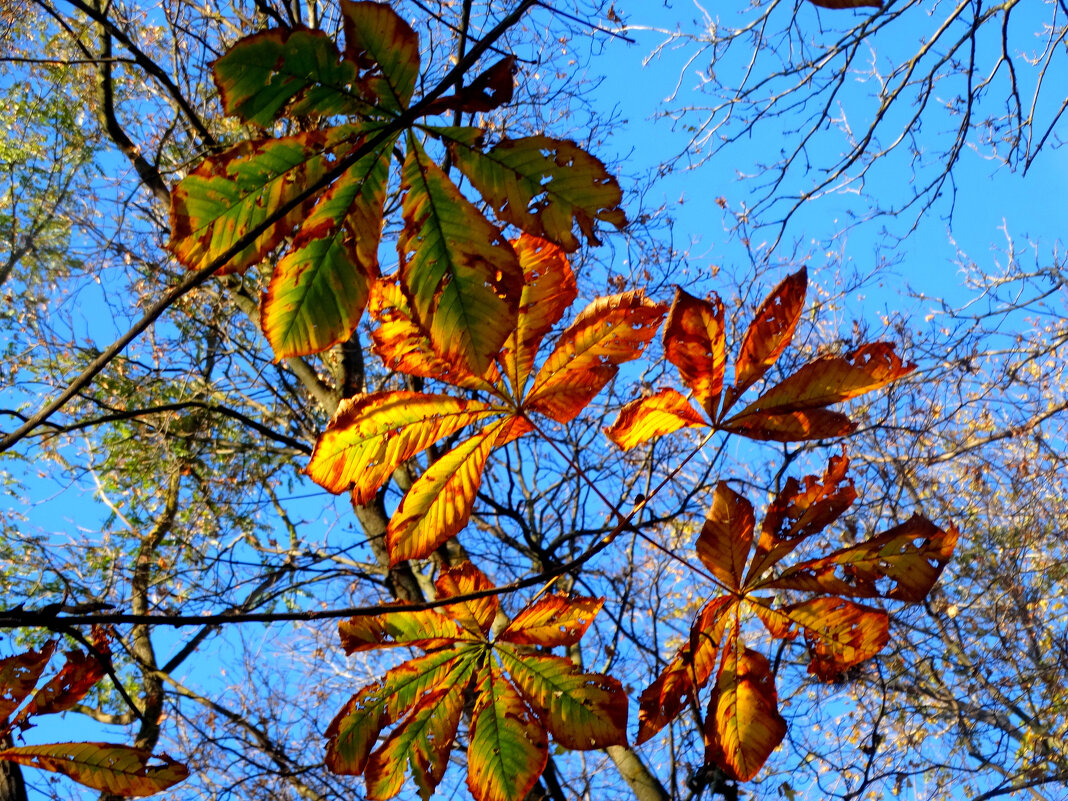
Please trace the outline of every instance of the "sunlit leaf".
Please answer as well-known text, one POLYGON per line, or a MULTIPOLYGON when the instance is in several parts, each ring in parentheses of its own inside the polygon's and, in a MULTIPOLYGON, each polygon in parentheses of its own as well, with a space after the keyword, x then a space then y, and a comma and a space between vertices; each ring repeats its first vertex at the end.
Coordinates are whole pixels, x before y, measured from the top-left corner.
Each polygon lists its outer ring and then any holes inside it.
POLYGON ((873 657, 885 647, 889 638, 889 617, 885 611, 862 606, 837 597, 821 597, 775 609, 756 604, 752 607, 774 636, 781 638, 791 638, 802 632, 811 655, 808 671, 824 681, 834 681, 844 671, 873 657))
POLYGON ((520 301, 515 331, 509 336, 499 357, 502 368, 512 385, 517 398, 522 396, 539 347, 544 337, 561 318, 577 296, 577 285, 566 256, 560 248, 550 242, 525 234, 512 243, 524 276, 524 283, 520 301))
POLYGON ((601 674, 584 673, 570 659, 538 654, 522 654, 501 647, 498 651, 504 668, 533 708, 537 710, 557 743, 571 749, 586 750, 626 744, 627 698, 618 680, 601 674))
POLYGON ((803 307, 807 288, 807 270, 803 268, 782 281, 760 305, 742 341, 736 363, 734 385, 724 403, 725 410, 749 387, 760 379, 786 348, 792 338, 803 307))
POLYGON ((251 35, 237 42, 213 64, 213 73, 225 113, 265 128, 285 110, 294 115, 318 114, 323 116, 348 115, 367 107, 350 88, 357 74, 353 62, 343 60, 333 40, 322 31, 275 29, 251 35))
POLYGON ((819 408, 807 410, 782 413, 770 412, 742 413, 719 425, 719 429, 743 435, 751 439, 785 442, 798 442, 841 437, 853 432, 856 426, 844 413, 819 408))
POLYGON ((806 476, 801 482, 790 476, 766 510, 756 549, 746 581, 753 582, 761 577, 765 571, 788 554, 806 538, 824 529, 840 517, 856 499, 856 493, 852 480, 846 477, 849 461, 844 455, 831 457, 821 482, 816 476, 806 476))
POLYGON ((677 367, 685 385, 693 391, 695 399, 711 420, 715 419, 723 386, 725 366, 725 332, 723 302, 714 294, 710 300, 697 299, 679 288, 666 320, 663 337, 666 358, 677 367))
POLYGON ((513 140, 504 139, 488 151, 484 150, 481 130, 470 128, 442 128, 433 130, 445 138, 455 163, 493 209, 498 219, 508 222, 528 233, 553 241, 569 252, 577 250, 580 243, 573 230, 575 225, 591 244, 599 244, 594 224, 599 220, 621 229, 627 221, 621 207, 622 193, 618 183, 601 162, 570 141, 537 136, 513 140))
POLYGON ((400 281, 415 316, 428 333, 436 352, 444 359, 465 365, 470 372, 482 376, 514 328, 524 278, 514 251, 472 203, 465 198, 442 170, 428 157, 414 137, 409 137, 409 147, 402 174, 404 228, 399 238, 400 281))
MULTIPOLYGON (((440 614, 457 622, 470 632, 483 636, 487 635, 499 611, 499 602, 496 595, 488 595, 480 598, 464 600, 442 607, 440 614)), ((442 571, 435 582, 438 599, 457 597, 493 588, 493 583, 470 562, 466 561, 460 565, 447 568, 442 571)))
POLYGON ((260 325, 278 358, 319 352, 349 337, 360 319, 372 282, 378 275, 378 245, 380 237, 391 141, 387 140, 381 147, 358 160, 324 193, 302 225, 288 253, 276 266, 261 308, 260 325))
POLYGON ((407 646, 433 650, 449 646, 456 640, 467 636, 457 622, 432 609, 406 609, 403 604, 397 603, 397 610, 373 616, 358 616, 339 623, 339 637, 346 654, 395 646, 407 646))
POLYGON ((721 765, 735 780, 746 781, 754 778, 767 759, 785 736, 787 725, 777 709, 777 695, 770 665, 765 657, 739 643, 728 650, 709 704, 706 725, 706 760, 721 765))
POLYGON ((683 646, 649 687, 642 692, 639 701, 639 726, 636 743, 641 744, 657 733, 680 713, 687 700, 696 702, 698 690, 705 685, 719 661, 726 626, 737 602, 733 596, 721 595, 703 607, 692 626, 689 641, 683 646))
POLYGON ((380 101, 382 106, 393 111, 401 111, 407 107, 413 94, 420 64, 418 35, 387 3, 340 0, 345 38, 345 56, 360 68, 359 84, 380 101))
POLYGON ((640 289, 597 299, 584 310, 560 337, 554 349, 539 371, 525 402, 526 407, 560 422, 566 422, 574 418, 618 372, 619 365, 640 355, 654 334, 665 311, 664 307, 647 299, 640 289))
POLYGON ((397 467, 438 440, 474 423, 484 422, 502 412, 482 403, 445 396, 402 391, 362 394, 343 401, 327 428, 319 438, 306 472, 317 483, 332 492, 339 493, 352 486, 356 503, 368 503, 397 467))
POLYGON ((189 771, 185 766, 164 755, 154 756, 146 751, 131 746, 86 742, 13 747, 0 751, 0 759, 65 775, 79 783, 102 792, 127 797, 149 796, 163 791, 187 778, 189 771))
POLYGON ((547 735, 534 714, 494 663, 483 667, 476 680, 476 700, 472 715, 468 760, 468 788, 477 801, 522 801, 544 769, 548 754, 547 735))
MULTIPOLYGON (((465 388, 492 391, 492 382, 474 375, 464 364, 446 360, 436 352, 425 329, 415 321, 407 300, 395 280, 382 279, 374 284, 368 306, 370 315, 379 324, 372 330, 373 349, 388 369, 410 375, 433 379, 465 388)), ((492 364, 488 372, 491 377, 494 372, 492 364)))
POLYGON ((604 598, 573 597, 557 594, 548 594, 524 609, 514 617, 505 630, 499 635, 498 640, 518 645, 535 645, 545 647, 574 645, 580 640, 603 605, 604 598))
POLYGON ((709 424, 677 390, 666 388, 649 397, 645 397, 627 404, 621 410, 613 425, 605 429, 606 436, 621 449, 628 450, 649 440, 678 430, 685 427, 698 428, 708 428, 709 424))
POLYGON ((806 364, 778 384, 767 391, 724 424, 727 428, 732 421, 743 421, 761 412, 767 412, 779 415, 816 409, 853 398, 880 388, 912 371, 916 365, 903 363, 894 351, 894 346, 888 343, 871 343, 860 347, 846 356, 827 356, 818 358, 806 364))
POLYGON ((368 799, 387 799, 397 794, 402 789, 408 765, 423 798, 428 798, 440 781, 448 765, 448 758, 463 711, 465 692, 473 673, 473 664, 469 661, 458 661, 442 679, 434 691, 423 696, 380 746, 369 757, 364 770, 368 799))
POLYGON ((703 564, 729 589, 738 589, 741 585, 743 572, 748 558, 752 542, 755 518, 752 505, 743 497, 734 492, 725 482, 719 482, 716 487, 711 507, 696 544, 696 551, 703 564))
POLYGON ((945 531, 920 515, 915 515, 907 521, 882 534, 858 544, 840 549, 826 557, 807 561, 784 570, 776 579, 760 583, 763 587, 814 591, 859 598, 881 597, 909 602, 920 602, 926 597, 951 557, 958 538, 957 529, 952 525, 945 531))
POLYGON ((2 731, 7 720, 34 688, 58 645, 55 641, 49 641, 43 645, 40 651, 32 650, 0 660, 0 731, 2 731))
MULTIPOLYGON (((170 214, 171 238, 167 246, 181 263, 191 269, 200 269, 224 253, 241 238, 257 229, 322 175, 331 150, 358 129, 346 128, 311 132, 275 139, 264 139, 241 143, 222 154, 207 158, 173 190, 170 214)), ((279 246, 299 222, 307 217, 314 200, 310 199, 299 204, 277 221, 269 225, 253 242, 220 268, 219 273, 242 272, 279 246)))
POLYGON ((333 772, 348 775, 357 775, 363 772, 370 754, 382 730, 401 718, 425 696, 440 687, 442 680, 464 662, 465 654, 454 650, 443 650, 413 658, 388 671, 382 680, 362 689, 341 710, 331 722, 325 733, 327 739, 326 764, 333 772))

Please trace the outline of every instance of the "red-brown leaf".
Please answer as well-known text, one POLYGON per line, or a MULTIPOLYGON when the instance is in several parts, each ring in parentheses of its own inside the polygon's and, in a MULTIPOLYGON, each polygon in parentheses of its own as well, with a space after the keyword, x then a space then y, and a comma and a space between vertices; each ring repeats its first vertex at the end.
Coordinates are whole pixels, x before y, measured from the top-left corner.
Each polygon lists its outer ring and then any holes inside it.
POLYGON ((32 650, 0 660, 0 732, 2 732, 7 720, 33 689, 58 645, 55 641, 49 641, 43 645, 40 651, 32 650))
POLYGON ((664 335, 665 356, 678 368, 683 381, 693 392, 696 399, 710 419, 714 420, 723 386, 725 363, 725 341, 724 308, 721 300, 715 294, 708 300, 697 299, 679 288, 665 324, 664 335))
POLYGON ((761 587, 822 592, 850 597, 867 598, 880 597, 915 603, 922 601, 927 595, 951 557, 958 537, 958 531, 952 524, 944 531, 922 516, 916 515, 907 521, 882 534, 861 543, 841 549, 824 558, 810 560, 784 570, 778 578, 760 583, 761 587))
POLYGON ((882 8, 882 0, 808 0, 814 5, 832 10, 855 9, 865 7, 882 8))
POLYGON ((696 544, 697 554, 706 567, 729 589, 739 589, 753 539, 755 518, 752 505, 742 496, 734 492, 726 483, 721 481, 717 485, 710 510, 696 544))
POLYGON ((787 412, 782 414, 771 412, 757 412, 750 415, 736 416, 719 425, 719 429, 736 433, 754 440, 786 442, 808 441, 841 437, 852 433, 856 426, 845 414, 825 409, 811 409, 811 410, 787 412))
POLYGON ((516 56, 506 56, 478 76, 468 85, 463 87, 456 93, 440 97, 425 106, 425 114, 437 114, 449 110, 457 110, 465 112, 488 112, 510 102, 514 91, 514 76, 516 72, 516 56))
POLYGON ((612 426, 605 428, 605 435, 621 449, 628 450, 651 439, 671 433, 685 427, 707 428, 708 424, 694 408, 687 399, 674 389, 666 388, 651 396, 630 402, 623 407, 612 426))
POLYGON ((735 368, 735 380, 733 388, 724 402, 724 411, 749 387, 760 379, 786 348, 792 338, 803 307, 807 288, 807 270, 803 268, 797 272, 786 277, 761 304, 742 341, 735 368))

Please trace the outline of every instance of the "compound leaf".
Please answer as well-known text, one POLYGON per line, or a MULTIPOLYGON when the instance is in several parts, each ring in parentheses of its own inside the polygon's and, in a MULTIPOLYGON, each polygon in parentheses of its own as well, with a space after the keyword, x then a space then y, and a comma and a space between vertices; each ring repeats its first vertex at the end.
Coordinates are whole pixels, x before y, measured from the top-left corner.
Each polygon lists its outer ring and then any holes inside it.
POLYGON ((154 757, 147 751, 129 746, 87 742, 12 747, 0 751, 0 759, 65 775, 79 783, 102 792, 127 797, 149 796, 163 791, 187 778, 189 771, 184 765, 164 755, 154 757), (148 764, 154 758, 157 764, 148 764))

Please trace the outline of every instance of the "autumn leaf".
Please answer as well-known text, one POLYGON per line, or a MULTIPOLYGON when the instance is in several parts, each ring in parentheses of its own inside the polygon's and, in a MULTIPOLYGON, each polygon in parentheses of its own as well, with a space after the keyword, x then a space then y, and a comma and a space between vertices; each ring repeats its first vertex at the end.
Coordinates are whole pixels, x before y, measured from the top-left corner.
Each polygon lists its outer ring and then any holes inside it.
POLYGON ((366 303, 372 282, 379 276, 378 248, 392 139, 388 139, 377 148, 360 159, 322 194, 301 226, 287 254, 276 266, 261 305, 260 325, 277 358, 317 353, 348 338, 356 327, 366 303))
POLYGON ((665 324, 664 335, 665 357, 677 368, 684 383, 694 394, 695 399, 711 420, 715 419, 723 386, 726 356, 724 311, 722 301, 715 295, 709 300, 698 299, 678 288, 665 324))
POLYGON ((407 108, 413 94, 420 64, 418 35, 387 3, 341 1, 342 19, 345 38, 345 58, 358 66, 360 73, 358 80, 361 87, 380 103, 382 107, 394 112, 399 112, 407 108))
POLYGON ((809 672, 824 681, 833 681, 844 671, 875 656, 888 642, 888 615, 884 610, 861 606, 847 597, 881 598, 918 602, 925 598, 952 553, 957 534, 953 526, 946 532, 922 518, 821 558, 807 560, 768 577, 767 572, 794 549, 836 520, 856 497, 851 483, 846 478, 847 459, 833 456, 822 480, 810 475, 801 481, 791 478, 770 505, 757 539, 753 506, 724 482, 717 484, 709 513, 696 544, 697 555, 721 587, 692 625, 689 639, 640 699, 639 743, 652 736, 678 714, 686 699, 696 700, 697 692, 716 674, 705 727, 707 757, 737 780, 751 780, 785 734, 785 724, 778 712, 774 681, 767 659, 744 645, 741 628, 744 613, 751 612, 773 638, 792 640, 801 637, 810 655, 809 672), (806 591, 815 597, 779 605, 770 594, 774 590, 806 591))
POLYGON ((665 311, 663 306, 646 299, 643 292, 636 290, 598 299, 590 304, 560 336, 553 351, 539 370, 533 386, 524 401, 525 407, 545 415, 559 422, 567 422, 574 418, 618 372, 619 365, 640 355, 654 334, 665 311))
POLYGON ((40 651, 32 650, 0 660, 0 731, 4 730, 9 717, 32 691, 48 663, 57 646, 56 641, 49 641, 43 645, 40 651))
POLYGON ((808 0, 814 5, 832 10, 853 9, 865 7, 882 8, 882 0, 808 0))
MULTIPOLYGON (((522 612, 493 641, 488 636, 499 607, 495 596, 458 601, 436 610, 394 610, 378 616, 348 620, 338 629, 347 651, 410 644, 427 651, 388 671, 381 680, 358 692, 327 729, 327 765, 337 772, 364 774, 369 799, 386 799, 400 791, 405 771, 411 771, 423 795, 429 795, 441 780, 467 697, 471 698, 467 761, 469 789, 479 801, 521 801, 536 782, 546 763, 549 736, 569 748, 590 749, 625 742, 627 702, 619 682, 605 675, 583 672, 567 659, 531 650, 530 644, 552 645, 578 642, 604 600, 546 595, 522 612), (380 745, 374 744, 391 725, 380 745)), ((444 570, 434 585, 440 600, 493 587, 471 563, 444 570)))
POLYGON ((458 93, 444 95, 423 106, 425 114, 436 114, 451 110, 466 112, 489 112, 512 101, 514 90, 514 76, 516 72, 516 56, 505 56, 478 76, 467 85, 461 88, 458 93))
POLYGON ((615 422, 604 430, 610 440, 621 449, 628 450, 651 439, 671 433, 685 427, 706 428, 710 426, 693 407, 687 399, 674 389, 666 388, 653 395, 630 402, 621 409, 615 422))
POLYGON ((84 785, 103 792, 128 797, 140 797, 162 792, 188 777, 188 768, 164 755, 152 756, 149 752, 130 746, 88 742, 22 746, 0 750, 0 759, 65 775, 84 785))
POLYGON ((396 391, 360 395, 342 402, 330 423, 317 442, 306 472, 317 483, 332 492, 339 493, 352 487, 356 503, 367 503, 392 474, 393 470, 437 441, 469 425, 499 416, 505 411, 476 401, 460 399, 445 395, 432 395, 413 392, 396 391))
POLYGON ((784 279, 761 304, 743 338, 735 366, 735 382, 724 401, 724 412, 749 387, 760 379, 786 348, 792 338, 803 307, 807 286, 807 272, 804 268, 784 279))

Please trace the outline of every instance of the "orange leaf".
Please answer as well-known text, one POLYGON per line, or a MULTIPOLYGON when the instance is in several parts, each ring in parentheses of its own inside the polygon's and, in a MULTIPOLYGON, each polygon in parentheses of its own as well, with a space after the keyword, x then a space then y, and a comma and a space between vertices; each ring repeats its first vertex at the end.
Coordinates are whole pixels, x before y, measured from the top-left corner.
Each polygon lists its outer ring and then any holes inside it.
POLYGON ((792 338, 803 307, 807 288, 807 270, 803 268, 797 272, 786 277, 763 302, 757 312, 743 339, 735 368, 735 383, 724 402, 724 411, 749 387, 760 379, 786 348, 792 338))
POLYGON ((580 640, 603 605, 604 598, 572 597, 559 594, 551 594, 542 597, 533 605, 527 607, 514 617, 507 627, 498 637, 498 641, 508 642, 518 645, 533 645, 546 647, 574 645, 580 640))
POLYGON ((771 566, 783 558, 806 538, 822 530, 839 518, 857 497, 852 480, 846 478, 849 461, 844 455, 831 457, 821 484, 816 476, 805 476, 803 489, 797 479, 791 476, 766 511, 755 555, 746 579, 749 584, 757 579, 771 566))
POLYGON ((785 735, 787 727, 777 708, 777 695, 769 663, 764 656, 738 643, 728 650, 709 704, 705 730, 706 744, 706 761, 715 762, 736 780, 747 781, 754 778, 785 735))
POLYGON ((519 239, 512 242, 524 275, 524 283, 515 331, 510 335, 499 357, 503 369, 518 398, 522 396, 539 347, 546 333, 558 322, 577 296, 577 284, 564 251, 555 244, 524 233, 519 239))
POLYGON ((860 347, 846 356, 825 356, 813 360, 779 383, 725 423, 723 427, 729 427, 732 422, 743 421, 759 412, 768 412, 779 415, 816 409, 856 397, 880 388, 912 371, 916 365, 903 363, 894 351, 894 345, 887 343, 871 343, 860 347))
POLYGON ((797 629, 803 632, 811 657, 808 671, 823 681, 834 681, 844 671, 873 657, 884 648, 889 638, 889 619, 886 611, 862 606, 837 597, 822 597, 790 605, 774 610, 754 604, 753 609, 775 636, 782 638, 793 637, 797 629))
POLYGON ((779 414, 772 412, 759 412, 749 415, 738 415, 719 425, 720 429, 742 435, 755 440, 766 440, 784 442, 807 441, 840 437, 852 433, 856 427, 845 414, 825 409, 802 410, 779 414))
POLYGON ((438 355, 425 330, 414 318, 408 303, 395 279, 382 279, 372 289, 368 307, 370 316, 378 322, 378 326, 372 331, 373 349, 389 370, 440 381, 464 388, 492 391, 493 367, 487 372, 491 377, 489 381, 474 375, 463 363, 444 359, 438 355))
POLYGON ((665 357, 679 369, 683 381, 693 392, 696 399, 710 419, 714 420, 723 386, 725 363, 725 340, 724 309, 721 300, 714 294, 710 300, 698 299, 678 288, 665 324, 664 337, 665 357))
POLYGON ((752 543, 755 518, 753 508, 749 501, 732 490, 722 481, 717 484, 710 510, 696 544, 697 554, 706 567, 728 588, 737 589, 741 587, 742 576, 752 543))
POLYGON ((157 764, 148 764, 154 757, 145 750, 123 745, 87 742, 26 746, 10 748, 0 751, 0 759, 65 775, 79 783, 104 793, 128 797, 149 796, 163 791, 187 778, 189 771, 185 766, 164 755, 156 756, 157 764))
POLYGON ((458 639, 467 638, 457 622, 432 609, 405 609, 403 604, 397 603, 398 610, 373 616, 359 616, 339 623, 339 637, 346 654, 395 646, 406 646, 434 650, 452 645, 458 639))
POLYGON ((476 701, 472 716, 468 756, 468 788, 477 801, 522 801, 534 785, 546 765, 548 753, 546 734, 534 714, 495 664, 489 664, 480 671, 476 686, 476 701))
MULTIPOLYGON (((67 710, 82 699, 97 682, 106 675, 105 666, 94 656, 85 654, 79 651, 65 653, 66 661, 60 673, 54 677, 37 691, 27 706, 20 712, 13 725, 25 726, 26 721, 30 716, 55 713, 67 710)), ((110 656, 105 640, 98 639, 97 645, 105 657, 110 656)))
POLYGON ((671 433, 684 427, 707 428, 708 424, 694 409, 688 400, 675 390, 667 387, 653 395, 626 404, 611 427, 604 428, 606 436, 621 449, 628 450, 650 439, 671 433))
POLYGON ((497 445, 498 441, 516 427, 529 431, 529 424, 514 417, 495 422, 476 435, 460 443, 436 461, 414 482, 389 522, 386 541, 392 566, 406 560, 424 558, 466 526, 478 490, 481 484, 483 469, 490 453, 497 445))
POLYGON ((364 394, 342 401, 332 420, 317 442, 306 472, 317 483, 332 492, 339 493, 352 486, 354 502, 363 504, 371 501, 396 468, 438 440, 472 424, 500 415, 501 411, 475 401, 463 400, 444 395, 434 395, 403 391, 364 394))
POLYGON ((728 594, 717 598, 702 608, 691 630, 689 642, 684 645, 652 684, 642 692, 639 702, 639 727, 635 744, 641 744, 657 733, 677 716, 682 709, 686 699, 696 701, 698 690, 706 684, 719 657, 725 628, 732 610, 736 605, 736 599, 728 594))
POLYGON ((664 307, 646 299, 641 289, 594 300, 561 336, 552 352, 540 370, 524 405, 559 422, 567 422, 574 418, 615 375, 622 363, 638 357, 651 339, 665 311, 664 307))
POLYGON ((881 597, 915 603, 924 600, 951 557, 958 538, 958 531, 954 525, 943 531, 921 515, 915 515, 907 521, 882 534, 861 543, 841 549, 824 558, 807 561, 784 570, 778 578, 760 583, 760 587, 814 591, 859 598, 881 597))
MULTIPOLYGON (((481 598, 464 601, 442 607, 439 614, 454 620, 473 633, 487 635, 499 609, 498 596, 490 595, 481 598)), ((493 588, 493 583, 480 571, 471 562, 467 561, 456 567, 444 569, 435 582, 438 598, 443 599, 468 594, 493 588)))
POLYGON ((44 643, 40 651, 32 650, 0 660, 0 733, 8 718, 31 692, 42 674, 57 646, 55 640, 44 643))

